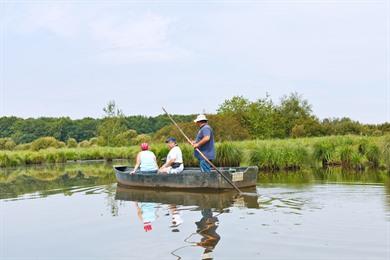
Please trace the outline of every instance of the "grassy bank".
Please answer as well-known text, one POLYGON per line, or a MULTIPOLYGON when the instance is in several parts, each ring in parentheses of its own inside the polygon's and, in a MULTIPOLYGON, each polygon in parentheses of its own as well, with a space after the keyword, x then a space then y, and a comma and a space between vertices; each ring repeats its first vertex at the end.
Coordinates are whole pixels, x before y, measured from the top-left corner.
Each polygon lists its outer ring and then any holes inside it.
MULTIPOLYGON (((214 162, 219 166, 257 165, 262 170, 266 171, 289 170, 295 170, 303 168, 338 167, 349 169, 362 170, 366 168, 383 168, 390 169, 390 136, 374 137, 348 136, 332 136, 328 137, 305 138, 289 139, 255 140, 236 142, 217 143, 217 158, 214 162)), ((108 161, 115 159, 125 159, 134 160, 136 155, 139 150, 138 146, 113 148, 107 147, 73 148, 53 148, 34 151, 27 150, 23 151, 0 151, 0 167, 52 163, 62 163, 70 161, 97 160, 102 159, 108 161)), ((197 162, 193 155, 193 148, 186 144, 180 144, 183 151, 185 166, 196 166, 197 162)), ((155 153, 160 164, 169 151, 164 144, 152 144, 152 149, 155 153)))

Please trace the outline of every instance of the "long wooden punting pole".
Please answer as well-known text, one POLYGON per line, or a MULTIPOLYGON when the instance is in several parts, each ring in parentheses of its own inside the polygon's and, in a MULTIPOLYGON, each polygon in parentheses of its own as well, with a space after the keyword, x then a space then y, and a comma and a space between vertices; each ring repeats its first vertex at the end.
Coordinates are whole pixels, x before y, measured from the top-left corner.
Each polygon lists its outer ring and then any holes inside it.
MULTIPOLYGON (((198 148, 195 148, 195 149, 207 163, 209 163, 212 167, 217 172, 238 192, 239 192, 240 195, 244 193, 227 177, 220 171, 217 168, 198 148)), ((192 145, 192 142, 180 127, 165 109, 164 106, 162 109, 177 128, 189 143, 192 145)))

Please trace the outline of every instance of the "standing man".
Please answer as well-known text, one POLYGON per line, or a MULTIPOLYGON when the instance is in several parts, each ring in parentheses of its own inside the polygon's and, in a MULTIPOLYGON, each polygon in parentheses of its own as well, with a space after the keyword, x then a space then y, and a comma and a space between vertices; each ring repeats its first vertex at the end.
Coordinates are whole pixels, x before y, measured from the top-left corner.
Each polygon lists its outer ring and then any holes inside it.
MULTIPOLYGON (((199 128, 199 130, 195 141, 193 141, 192 146, 199 149, 205 156, 205 157, 211 161, 215 159, 215 153, 214 136, 212 128, 208 125, 208 121, 205 115, 201 114, 200 113, 194 121, 199 128)), ((207 173, 211 173, 211 165, 207 163, 207 162, 195 149, 195 157, 199 160, 200 166, 201 171, 207 173)))

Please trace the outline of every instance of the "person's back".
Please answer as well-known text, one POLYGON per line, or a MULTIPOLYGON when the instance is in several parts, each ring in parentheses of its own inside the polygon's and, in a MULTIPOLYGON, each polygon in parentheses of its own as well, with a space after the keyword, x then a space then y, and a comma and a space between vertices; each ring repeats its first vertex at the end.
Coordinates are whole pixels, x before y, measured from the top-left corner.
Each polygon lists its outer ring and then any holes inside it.
POLYGON ((195 141, 192 142, 192 146, 195 148, 194 155, 199 161, 201 172, 211 173, 211 165, 207 161, 207 160, 211 161, 215 159, 215 153, 214 134, 212 128, 208 125, 208 121, 205 115, 199 115, 194 121, 199 128, 199 130, 195 141), (201 154, 197 151, 200 150, 201 154), (204 155, 207 159, 203 158, 204 155), (200 155, 203 154, 203 156, 200 155))
MULTIPOLYGON (((210 139, 201 146, 198 147, 201 152, 210 160, 214 160, 215 158, 215 144, 213 131, 210 125, 206 124, 199 129, 195 142, 196 141, 197 142, 201 141, 204 137, 205 136, 209 136, 210 139)), ((195 155, 198 159, 202 159, 200 155, 195 151, 195 155)))
POLYGON ((153 172, 158 170, 158 166, 156 162, 156 158, 153 152, 152 152, 148 150, 144 150, 146 151, 141 151, 139 155, 140 155, 140 171, 143 172, 153 172))

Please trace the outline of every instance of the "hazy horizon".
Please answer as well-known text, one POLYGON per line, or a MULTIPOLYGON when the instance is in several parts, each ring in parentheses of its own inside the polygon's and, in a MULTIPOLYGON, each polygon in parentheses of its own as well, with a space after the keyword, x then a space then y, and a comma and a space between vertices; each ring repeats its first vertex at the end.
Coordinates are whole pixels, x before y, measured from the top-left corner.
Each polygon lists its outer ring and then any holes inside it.
POLYGON ((254 100, 265 97, 267 92, 277 104, 281 97, 292 92, 297 92, 312 105, 313 112, 319 119, 348 117, 362 123, 382 123, 390 121, 389 42, 389 1, 316 1, 309 2, 295 1, 245 1, 241 2, 207 1, 202 2, 184 1, 164 1, 142 2, 137 1, 87 2, 61 2, 57 3, 39 2, 13 2, 0 0, 0 56, 0 116, 35 117, 68 117, 75 119, 87 117, 100 118, 104 114, 102 110, 109 100, 114 100, 126 115, 155 116, 162 113, 161 106, 166 107, 171 114, 215 113, 218 106, 226 99, 239 95, 254 100))

